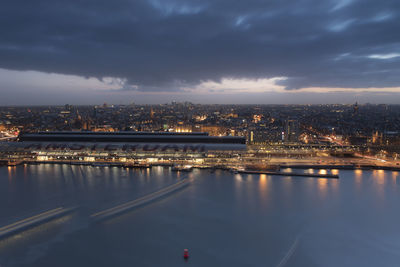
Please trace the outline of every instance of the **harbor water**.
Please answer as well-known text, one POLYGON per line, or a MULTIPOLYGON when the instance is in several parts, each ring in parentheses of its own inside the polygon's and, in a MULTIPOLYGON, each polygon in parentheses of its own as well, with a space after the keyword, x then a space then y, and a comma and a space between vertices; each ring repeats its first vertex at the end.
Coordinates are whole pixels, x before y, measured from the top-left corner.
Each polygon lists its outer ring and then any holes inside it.
MULTIPOLYGON (((220 170, 205 170, 195 169, 191 172, 173 171, 168 167, 157 167, 138 169, 68 165, 41 164, 12 167, 0 167, 0 228, 49 210, 74 207, 73 212, 15 234, 0 239, 0 266, 225 266, 397 266, 400 261, 400 176, 398 172, 375 170, 341 170, 327 171, 339 173, 340 179, 275 176, 260 174, 237 174, 220 170), (128 203, 179 182, 184 179, 190 179, 189 185, 158 199, 99 222, 91 220, 91 215, 128 203), (183 260, 183 251, 189 249, 190 257, 188 261, 183 260)), ((303 170, 310 173, 315 170, 303 170)))

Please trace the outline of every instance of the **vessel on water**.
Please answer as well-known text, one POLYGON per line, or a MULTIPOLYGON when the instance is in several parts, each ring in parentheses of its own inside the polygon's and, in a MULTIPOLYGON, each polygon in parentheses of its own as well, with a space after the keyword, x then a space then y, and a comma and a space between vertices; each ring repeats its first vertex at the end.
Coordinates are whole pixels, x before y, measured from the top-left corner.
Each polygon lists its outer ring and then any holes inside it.
POLYGON ((147 168, 151 167, 151 164, 147 163, 139 163, 127 162, 129 163, 125 163, 124 166, 124 167, 129 168, 147 168))
POLYGON ((17 161, 11 160, 7 162, 7 166, 15 166, 19 165, 23 163, 23 161, 17 161))
POLYGON ((172 167, 172 170, 175 171, 191 171, 193 168, 193 166, 189 165, 176 165, 172 167))

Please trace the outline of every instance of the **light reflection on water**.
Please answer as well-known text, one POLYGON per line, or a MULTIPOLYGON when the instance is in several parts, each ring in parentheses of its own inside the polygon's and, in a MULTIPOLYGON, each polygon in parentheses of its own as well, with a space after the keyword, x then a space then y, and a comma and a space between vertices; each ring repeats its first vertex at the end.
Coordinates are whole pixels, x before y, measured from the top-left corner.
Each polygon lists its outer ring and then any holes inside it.
POLYGON ((379 193, 380 196, 383 197, 385 184, 386 183, 385 172, 384 170, 373 170, 372 173, 373 183, 375 184, 376 188, 379 193))
POLYGON ((265 205, 268 199, 268 195, 267 197, 268 191, 268 181, 269 177, 266 177, 268 176, 264 174, 260 174, 259 179, 259 185, 258 183, 260 198, 262 207, 264 203, 265 205))
POLYGON ((40 238, 41 235, 47 235, 50 233, 54 234, 56 232, 61 231, 60 226, 63 226, 69 221, 73 218, 74 214, 68 214, 55 219, 33 227, 2 239, 0 239, 0 250, 6 250, 10 247, 17 245, 25 240, 30 240, 40 238))
POLYGON ((265 192, 267 188, 267 175, 265 174, 260 174, 259 181, 260 188, 261 192, 265 192))
POLYGON ((7 167, 8 173, 8 179, 11 184, 11 182, 14 175, 15 177, 16 167, 9 166, 7 167))
POLYGON ((318 180, 317 178, 318 191, 321 197, 324 198, 326 197, 327 193, 328 179, 324 178, 319 178, 318 180))
POLYGON ((392 174, 392 182, 393 186, 396 186, 397 185, 397 181, 398 173, 397 171, 393 171, 392 174))
POLYGON ((28 179, 29 178, 28 175, 27 168, 28 168, 27 164, 24 164, 23 168, 24 170, 23 169, 24 173, 24 180, 28 179))
POLYGON ((355 177, 355 184, 357 189, 360 190, 362 181, 363 171, 361 169, 357 169, 354 171, 355 177))
POLYGON ((238 181, 241 182, 243 179, 242 175, 240 174, 235 174, 234 178, 238 181))
POLYGON ((340 180, 338 179, 331 179, 330 183, 332 190, 333 193, 336 194, 338 193, 340 180))
POLYGON ((331 172, 333 175, 339 175, 339 173, 340 173, 338 169, 332 169, 331 172))

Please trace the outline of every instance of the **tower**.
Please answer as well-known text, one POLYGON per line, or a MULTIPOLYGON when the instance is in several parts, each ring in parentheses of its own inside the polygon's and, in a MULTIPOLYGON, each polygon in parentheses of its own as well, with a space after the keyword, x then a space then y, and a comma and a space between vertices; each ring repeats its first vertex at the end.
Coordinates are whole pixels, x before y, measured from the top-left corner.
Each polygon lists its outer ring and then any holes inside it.
POLYGON ((152 107, 151 106, 150 113, 150 118, 153 119, 154 117, 154 111, 152 107))
POLYGON ((299 132, 299 128, 298 121, 296 120, 287 120, 286 123, 285 127, 285 131, 284 140, 287 142, 294 142, 298 141, 299 132))

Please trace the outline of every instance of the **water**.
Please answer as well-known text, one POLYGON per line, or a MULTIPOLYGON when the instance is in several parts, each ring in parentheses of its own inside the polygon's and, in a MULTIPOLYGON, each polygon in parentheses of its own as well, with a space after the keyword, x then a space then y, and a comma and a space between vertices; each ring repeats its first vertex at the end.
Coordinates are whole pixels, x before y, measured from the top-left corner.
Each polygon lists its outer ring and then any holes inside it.
POLYGON ((169 168, 134 169, 62 165, 30 165, 13 168, 0 167, 0 196, 1 226, 52 208, 78 206, 78 210, 74 213, 0 241, 0 266, 308 266, 397 266, 400 261, 400 193, 397 172, 379 171, 339 171, 340 179, 325 179, 234 174, 224 171, 195 170, 189 173, 172 172, 169 168), (180 180, 183 178, 194 178, 190 186, 158 201, 103 222, 94 224, 89 220, 91 214, 137 198, 180 180), (184 247, 189 249, 190 259, 186 263, 182 257, 184 247))

